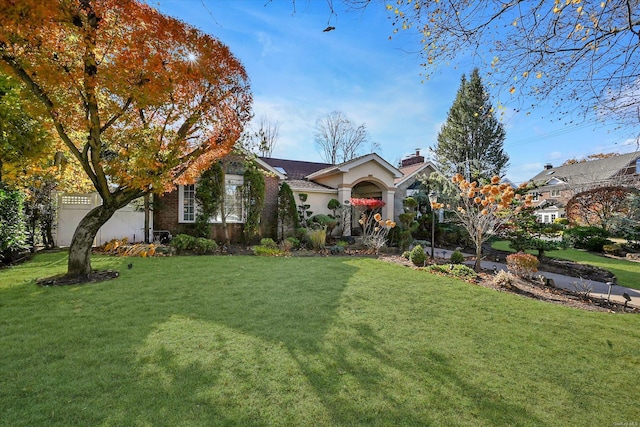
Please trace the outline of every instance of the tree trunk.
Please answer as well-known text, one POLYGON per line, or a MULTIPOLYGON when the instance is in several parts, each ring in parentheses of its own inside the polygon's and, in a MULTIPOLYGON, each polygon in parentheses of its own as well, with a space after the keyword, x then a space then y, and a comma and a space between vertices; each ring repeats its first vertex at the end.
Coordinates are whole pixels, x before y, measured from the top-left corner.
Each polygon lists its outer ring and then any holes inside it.
POLYGON ((480 231, 478 231, 478 236, 477 234, 475 242, 476 248, 476 258, 474 266, 474 271, 479 272, 481 271, 482 248, 482 235, 480 231))
POLYGON ((110 219, 117 209, 105 207, 103 204, 93 209, 81 220, 74 233, 69 250, 69 254, 67 276, 72 277, 88 277, 92 271, 91 266, 91 253, 94 240, 97 233, 101 227, 110 219))
POLYGON ((148 192, 144 197, 144 243, 151 243, 149 229, 150 231, 150 195, 148 192))

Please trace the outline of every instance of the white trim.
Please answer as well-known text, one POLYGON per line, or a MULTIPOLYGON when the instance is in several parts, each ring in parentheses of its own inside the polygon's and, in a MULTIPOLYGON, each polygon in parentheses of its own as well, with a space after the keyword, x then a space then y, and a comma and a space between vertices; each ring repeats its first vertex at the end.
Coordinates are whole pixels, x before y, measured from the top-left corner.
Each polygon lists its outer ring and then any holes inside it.
POLYGON ((264 161, 257 157, 253 160, 259 165, 269 172, 275 174, 280 180, 284 180, 288 177, 284 174, 273 167, 264 161))
POLYGON ((401 172, 375 153, 371 153, 362 157, 348 161, 336 166, 320 170, 309 175, 305 178, 312 180, 324 176, 331 175, 337 172, 348 172, 353 168, 368 162, 373 161, 377 163, 381 166, 386 169, 392 174, 394 178, 400 178, 403 176, 401 172))
POLYGON ((179 185, 178 192, 178 223, 194 223, 195 219, 196 209, 194 209, 194 216, 193 220, 184 220, 184 190, 186 186, 194 186, 194 204, 195 202, 195 184, 188 184, 186 185, 179 185))

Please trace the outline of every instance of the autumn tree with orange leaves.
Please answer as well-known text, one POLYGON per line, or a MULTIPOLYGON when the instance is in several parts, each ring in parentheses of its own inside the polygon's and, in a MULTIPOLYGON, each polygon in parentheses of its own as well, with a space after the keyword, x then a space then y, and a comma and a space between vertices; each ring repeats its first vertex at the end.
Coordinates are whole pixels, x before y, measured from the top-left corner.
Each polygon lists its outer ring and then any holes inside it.
POLYGON ((193 182, 203 170, 230 151, 251 115, 251 96, 247 74, 242 65, 220 41, 135 0, 0 0, 0 71, 15 77, 34 95, 46 117, 45 125, 51 128, 64 144, 66 155, 76 159, 104 203, 89 212, 81 221, 74 234, 69 252, 67 275, 88 278, 91 272, 91 247, 98 230, 119 208, 148 193, 169 191, 178 182, 193 182))
MULTIPOLYGON (((476 257, 474 271, 481 271, 482 245, 489 237, 497 232, 503 224, 507 222, 525 206, 530 205, 532 196, 528 195, 524 197, 509 184, 501 183, 498 176, 493 177, 490 184, 481 185, 476 181, 469 182, 460 174, 455 174, 452 179, 459 191, 458 206, 454 211, 460 224, 467 230, 476 248, 476 257)), ((436 202, 431 204, 433 209, 441 209, 445 205, 436 202)))

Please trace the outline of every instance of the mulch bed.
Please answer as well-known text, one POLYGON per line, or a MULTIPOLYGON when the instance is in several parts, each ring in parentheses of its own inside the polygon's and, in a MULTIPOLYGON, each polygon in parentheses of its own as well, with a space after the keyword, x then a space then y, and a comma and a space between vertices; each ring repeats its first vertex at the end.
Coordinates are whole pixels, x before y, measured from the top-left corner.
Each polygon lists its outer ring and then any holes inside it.
POLYGON ((39 286, 60 286, 95 283, 105 281, 119 277, 118 271, 110 270, 96 270, 87 276, 74 276, 60 275, 36 280, 36 284, 39 286))

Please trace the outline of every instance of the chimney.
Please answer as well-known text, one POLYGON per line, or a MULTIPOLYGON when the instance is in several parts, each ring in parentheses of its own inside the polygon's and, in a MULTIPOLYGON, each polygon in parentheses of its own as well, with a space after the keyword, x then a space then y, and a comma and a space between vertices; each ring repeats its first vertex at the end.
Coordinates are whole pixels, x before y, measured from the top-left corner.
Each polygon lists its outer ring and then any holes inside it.
POLYGON ((547 163, 546 165, 545 163, 544 169, 547 170, 552 169, 553 167, 553 165, 549 163, 547 163))
POLYGON ((417 148, 414 155, 410 157, 401 160, 401 167, 404 167, 416 164, 423 163, 424 163, 425 159, 424 156, 420 156, 420 150, 421 149, 417 148))

